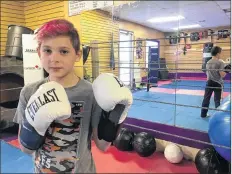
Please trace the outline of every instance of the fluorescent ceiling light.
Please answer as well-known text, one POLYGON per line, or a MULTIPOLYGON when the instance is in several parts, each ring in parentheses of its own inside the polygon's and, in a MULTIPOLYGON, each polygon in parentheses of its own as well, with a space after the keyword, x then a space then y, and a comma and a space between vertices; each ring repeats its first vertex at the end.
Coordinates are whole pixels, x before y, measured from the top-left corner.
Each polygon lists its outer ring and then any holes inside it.
POLYGON ((147 20, 148 22, 155 23, 162 23, 166 22, 177 21, 183 19, 184 19, 184 17, 179 15, 179 16, 164 17, 160 17, 154 18, 147 20))
POLYGON ((194 28, 201 27, 199 24, 195 24, 193 25, 179 26, 180 27, 173 28, 173 30, 184 29, 194 28))

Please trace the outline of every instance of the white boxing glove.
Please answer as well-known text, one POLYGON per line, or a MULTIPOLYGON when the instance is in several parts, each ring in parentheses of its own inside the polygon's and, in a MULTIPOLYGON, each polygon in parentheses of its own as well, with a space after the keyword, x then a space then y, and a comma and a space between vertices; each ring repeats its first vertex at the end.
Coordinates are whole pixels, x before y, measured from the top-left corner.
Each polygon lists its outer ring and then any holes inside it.
POLYGON ((34 150, 38 148, 41 144, 45 134, 47 130, 51 123, 55 120, 61 120, 69 118, 71 115, 71 106, 69 101, 65 90, 62 85, 61 85, 56 82, 52 81, 41 85, 34 95, 32 95, 28 102, 27 106, 25 110, 25 119, 21 127, 20 138, 21 142, 26 148, 34 150))
MULTIPOLYGON (((117 78, 114 74, 108 73, 102 73, 94 80, 93 85, 93 92, 96 100, 98 104, 104 111, 109 112, 114 110, 116 106, 116 105, 120 104, 125 106, 125 108, 119 119, 118 124, 120 124, 124 121, 127 116, 127 114, 133 102, 133 97, 131 91, 123 84, 124 83, 117 78)), ((116 121, 118 119, 116 118, 111 118, 116 121)))
POLYGON ((66 93, 65 89, 59 84, 57 82, 51 81, 40 86, 39 88, 34 95, 30 98, 25 111, 25 115, 27 120, 35 129, 39 134, 43 136, 45 133, 47 129, 54 120, 63 120, 69 118, 71 115, 71 106, 66 93))

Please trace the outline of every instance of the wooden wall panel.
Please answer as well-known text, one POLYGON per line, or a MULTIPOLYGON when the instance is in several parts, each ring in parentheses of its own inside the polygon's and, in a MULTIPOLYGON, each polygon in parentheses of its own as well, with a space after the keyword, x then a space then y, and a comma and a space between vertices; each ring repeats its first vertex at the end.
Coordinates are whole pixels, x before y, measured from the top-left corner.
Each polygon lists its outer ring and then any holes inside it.
MULTIPOLYGON (((114 40, 119 40, 119 26, 117 22, 112 21, 112 16, 109 14, 100 10, 95 10, 91 11, 88 11, 81 13, 81 37, 82 43, 90 45, 90 43, 95 41, 96 42, 101 43, 96 47, 98 47, 99 65, 99 72, 110 72, 115 74, 118 75, 118 68, 114 69, 113 71, 110 67, 110 61, 111 33, 113 33, 114 40), (102 43, 105 42, 107 43, 102 43)), ((87 62, 85 63, 85 67, 88 75, 92 76, 92 56, 90 52, 87 62)), ((118 53, 117 44, 114 44, 114 54, 116 65, 117 67, 118 58, 118 53)))
MULTIPOLYGON (((186 54, 181 53, 177 55, 175 55, 175 53, 182 50, 184 46, 184 39, 181 39, 179 44, 174 45, 170 45, 168 40, 166 38, 165 45, 165 50, 164 54, 167 61, 167 65, 169 68, 180 69, 178 70, 170 70, 170 72, 202 72, 201 68, 202 68, 203 47, 205 43, 210 42, 214 43, 214 46, 218 46, 222 47, 223 50, 222 55, 223 60, 227 60, 226 59, 231 57, 231 43, 231 39, 230 37, 223 39, 225 38, 223 38, 219 40, 218 41, 217 36, 213 36, 211 41, 211 36, 207 37, 209 38, 204 38, 198 41, 190 41, 190 38, 188 37, 186 41, 186 43, 191 45, 191 49, 187 50, 186 54)), ((224 28, 212 28, 213 32, 221 29, 231 29, 226 27, 224 28)), ((197 32, 199 31, 190 30, 192 31, 190 32, 187 32, 189 37, 190 34, 192 32, 197 32)))
POLYGON ((1 1, 0 8, 0 13, 1 17, 0 20, 1 26, 0 35, 1 45, 0 54, 1 56, 5 55, 6 42, 7 40, 8 26, 13 24, 14 25, 20 25, 24 26, 25 24, 24 11, 24 7, 23 3, 15 1, 1 1))
POLYGON ((28 27, 34 30, 41 26, 44 23, 50 20, 60 18, 65 18, 64 7, 64 2, 62 1, 37 1, 31 2, 33 1, 29 1, 25 3, 24 11, 25 15, 25 23, 26 27, 28 27))

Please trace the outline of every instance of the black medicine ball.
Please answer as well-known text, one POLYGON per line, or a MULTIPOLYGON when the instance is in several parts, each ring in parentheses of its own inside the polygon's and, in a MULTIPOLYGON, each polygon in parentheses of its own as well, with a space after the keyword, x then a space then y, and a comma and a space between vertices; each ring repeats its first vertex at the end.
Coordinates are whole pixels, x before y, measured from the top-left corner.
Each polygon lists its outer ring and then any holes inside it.
POLYGON ((118 150, 123 151, 131 151, 133 150, 132 141, 133 143, 134 133, 130 131, 125 128, 122 128, 119 133, 115 141, 114 140, 114 145, 118 150))
POLYGON ((134 150, 140 155, 138 156, 147 157, 151 155, 155 152, 156 148, 156 142, 153 136, 145 132, 141 132, 141 133, 136 134, 134 138, 133 145, 134 150))
POLYGON ((204 149, 203 149, 198 152, 195 158, 195 163, 196 167, 200 174, 229 174, 229 163, 223 158, 219 155, 213 147, 208 148, 204 149))

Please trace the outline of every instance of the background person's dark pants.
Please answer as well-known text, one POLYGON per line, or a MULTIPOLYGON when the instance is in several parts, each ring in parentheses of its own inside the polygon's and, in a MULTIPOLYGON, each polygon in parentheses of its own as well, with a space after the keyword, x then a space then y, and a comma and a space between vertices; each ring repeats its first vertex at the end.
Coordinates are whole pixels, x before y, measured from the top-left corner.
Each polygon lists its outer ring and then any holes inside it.
MULTIPOLYGON (((202 104, 202 107, 206 107, 207 108, 209 107, 211 97, 213 92, 214 92, 214 96, 215 108, 217 108, 220 104, 222 88, 222 86, 218 83, 211 80, 208 80, 206 83, 206 85, 204 97, 202 104)), ((208 109, 205 109, 202 108, 201 113, 201 117, 206 117, 207 115, 208 109)))

